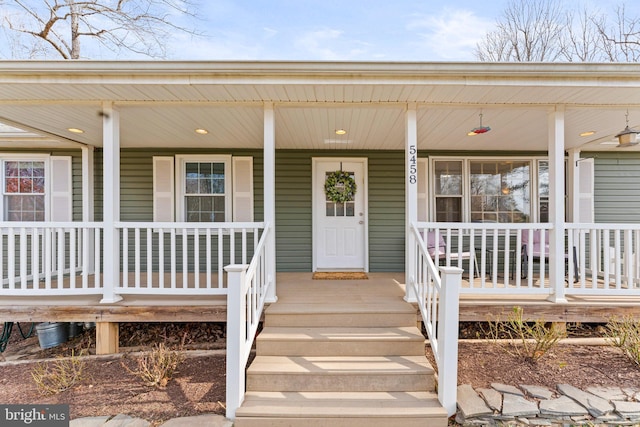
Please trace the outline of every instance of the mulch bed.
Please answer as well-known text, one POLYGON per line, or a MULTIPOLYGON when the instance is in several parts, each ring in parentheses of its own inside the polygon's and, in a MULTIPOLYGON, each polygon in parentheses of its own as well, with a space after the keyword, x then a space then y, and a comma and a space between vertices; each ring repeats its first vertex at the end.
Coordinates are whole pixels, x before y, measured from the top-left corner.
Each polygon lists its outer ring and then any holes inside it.
MULTIPOLYGON (((53 396, 42 396, 30 375, 36 362, 0 367, 0 403, 70 403, 72 418, 123 413, 149 420, 158 425, 169 418, 207 413, 225 414, 225 355, 209 355, 188 358, 181 363, 174 377, 163 390, 143 385, 142 380, 123 369, 120 357, 107 360, 92 358, 87 359, 85 379, 74 388, 53 396)), ((559 345, 536 363, 529 363, 508 352, 502 347, 486 340, 476 340, 483 329, 480 324, 461 324, 461 335, 475 339, 459 341, 458 384, 471 384, 474 388, 489 387, 493 381, 511 385, 532 384, 555 389, 557 384, 566 383, 583 389, 590 386, 615 386, 640 388, 640 368, 615 348, 609 346, 559 345)), ((120 332, 120 344, 128 349, 149 349, 161 341, 174 348, 181 346, 195 348, 224 348, 224 324, 122 324, 120 332)), ((82 349, 93 348, 93 331, 88 331, 59 347, 45 350, 38 349, 37 338, 21 339, 17 333, 10 343, 8 351, 25 351, 32 358, 67 356, 82 349)), ((569 331, 575 336, 601 336, 601 325, 582 325, 569 331)), ((427 344, 426 357, 435 365, 430 349, 427 344)))

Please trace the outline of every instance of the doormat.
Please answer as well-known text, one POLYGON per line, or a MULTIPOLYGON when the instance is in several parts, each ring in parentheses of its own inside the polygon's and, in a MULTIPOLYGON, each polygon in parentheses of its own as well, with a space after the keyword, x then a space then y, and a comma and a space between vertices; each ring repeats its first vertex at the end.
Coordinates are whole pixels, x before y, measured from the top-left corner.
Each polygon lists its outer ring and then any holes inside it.
POLYGON ((312 278, 312 279, 317 280, 361 280, 368 279, 367 273, 361 272, 314 272, 312 278))

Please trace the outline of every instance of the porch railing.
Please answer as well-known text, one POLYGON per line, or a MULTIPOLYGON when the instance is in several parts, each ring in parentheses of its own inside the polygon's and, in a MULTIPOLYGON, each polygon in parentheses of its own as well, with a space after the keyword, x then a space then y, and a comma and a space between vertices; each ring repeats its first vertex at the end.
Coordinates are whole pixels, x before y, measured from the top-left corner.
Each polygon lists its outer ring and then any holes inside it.
POLYGON ((459 293, 461 282, 462 269, 454 267, 437 267, 428 249, 423 233, 412 223, 410 239, 415 243, 412 251, 415 255, 415 261, 410 264, 409 280, 408 284, 417 302, 437 366, 438 376, 438 397, 440 402, 447 411, 449 415, 453 415, 456 411, 457 379, 459 293))
POLYGON ((0 227, 0 264, 1 294, 15 296, 64 295, 102 294, 101 274, 101 239, 103 228, 101 223, 55 222, 51 223, 33 222, 22 222, 18 225, 14 222, 1 222, 0 227))
POLYGON ((543 248, 548 241, 548 230, 552 227, 546 223, 526 223, 522 224, 500 223, 416 223, 421 236, 426 236, 426 240, 434 260, 439 265, 462 267, 468 274, 468 286, 463 286, 461 293, 475 294, 490 293, 550 294, 553 288, 548 279, 545 266, 548 262, 547 258, 528 255, 524 242, 528 241, 531 246, 536 238, 540 239, 543 248))
POLYGON ((227 286, 224 265, 246 264, 254 255, 264 228, 264 223, 158 223, 122 222, 115 225, 120 230, 121 264, 121 285, 115 289, 116 293, 187 295, 194 294, 225 295, 227 286))
POLYGON ((530 294, 551 295, 559 288, 564 295, 640 295, 640 229, 634 224, 565 224, 564 252, 554 259, 549 257, 549 241, 552 225, 547 223, 497 224, 477 223, 416 223, 417 229, 436 265, 456 266, 465 270, 465 281, 460 293, 465 294, 530 294), (561 283, 551 281, 548 273, 553 262, 564 274, 561 283))
POLYGON ((237 264, 224 267, 228 274, 227 327, 227 364, 226 387, 226 417, 234 420, 236 411, 240 406, 244 399, 246 377, 245 370, 262 315, 268 291, 273 284, 273 272, 269 272, 269 261, 266 242, 270 231, 269 226, 265 225, 264 231, 255 249, 254 255, 249 264, 237 264))
POLYGON ((4 221, 0 226, 0 294, 8 296, 26 296, 102 294, 106 288, 102 274, 106 265, 118 264, 120 275, 116 276, 117 283, 109 284, 116 294, 226 295, 227 280, 224 265, 246 264, 252 259, 264 229, 264 223, 161 223, 121 222, 116 224, 120 245, 120 256, 115 259, 105 259, 103 252, 104 228, 103 223, 59 222, 22 222, 18 224, 4 221))
POLYGON ((567 224, 567 246, 571 248, 575 255, 569 259, 568 270, 574 272, 575 279, 568 281, 566 294, 635 295, 640 295, 640 230, 637 224, 567 224))

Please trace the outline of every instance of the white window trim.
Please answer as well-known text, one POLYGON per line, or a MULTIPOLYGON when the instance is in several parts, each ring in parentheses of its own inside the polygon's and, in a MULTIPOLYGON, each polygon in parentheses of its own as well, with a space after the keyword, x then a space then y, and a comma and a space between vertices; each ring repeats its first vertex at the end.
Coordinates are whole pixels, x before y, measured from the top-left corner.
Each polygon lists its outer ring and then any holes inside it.
POLYGON ((232 183, 232 170, 231 172, 232 159, 232 155, 175 155, 176 163, 176 189, 175 193, 176 201, 176 218, 177 222, 186 222, 185 207, 186 182, 185 171, 185 164, 188 162, 211 162, 224 163, 225 167, 225 222, 232 222, 232 198, 233 194, 232 183))
POLYGON ((531 222, 538 222, 539 209, 539 192, 538 183, 539 161, 549 161, 548 157, 544 156, 472 156, 468 157, 456 156, 429 156, 429 171, 427 180, 429 195, 428 199, 429 213, 429 217, 435 222, 436 218, 435 211, 435 172, 435 161, 462 161, 462 222, 470 222, 470 198, 468 195, 468 190, 470 183, 470 161, 526 161, 530 163, 530 214, 531 222))
MULTIPOLYGON (((51 209, 51 182, 50 159, 51 155, 45 153, 41 154, 11 153, 0 153, 0 165, 2 177, 0 179, 0 185, 2 185, 0 196, 0 217, 1 221, 9 221, 5 216, 5 190, 6 186, 5 179, 5 161, 43 161, 45 169, 45 218, 43 222, 50 221, 51 209)), ((14 221, 15 223, 19 223, 19 221, 14 221)))

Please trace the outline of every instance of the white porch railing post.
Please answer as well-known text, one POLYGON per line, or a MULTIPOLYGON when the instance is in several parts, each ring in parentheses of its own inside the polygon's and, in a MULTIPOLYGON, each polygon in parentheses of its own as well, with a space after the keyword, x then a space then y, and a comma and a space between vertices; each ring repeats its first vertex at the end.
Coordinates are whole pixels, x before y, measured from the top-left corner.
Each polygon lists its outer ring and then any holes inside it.
POLYGON ((264 163, 263 167, 264 181, 264 222, 269 225, 270 230, 266 243, 266 266, 267 282, 271 283, 267 292, 266 298, 266 302, 273 303, 277 301, 276 282, 276 259, 275 206, 275 113, 273 104, 268 103, 264 107, 264 163))
POLYGON ((235 419, 235 413, 244 400, 245 386, 245 368, 242 364, 244 347, 244 341, 246 325, 246 301, 244 297, 243 285, 248 265, 230 265, 225 267, 227 274, 228 291, 227 296, 227 319, 226 380, 226 417, 231 420, 235 419))
POLYGON ((103 214, 104 221, 103 256, 104 263, 103 274, 103 297, 100 303, 113 303, 123 299, 114 292, 120 284, 120 262, 119 230, 115 228, 120 216, 120 142, 119 115, 117 110, 109 103, 104 103, 103 108, 103 194, 104 199, 103 214))
POLYGON ((438 399, 450 416, 456 413, 458 348, 459 302, 459 295, 463 270, 456 267, 440 267, 442 284, 440 294, 437 337, 439 358, 438 363, 438 399))
POLYGON ((549 222, 554 226, 550 229, 549 242, 549 280, 553 293, 549 298, 554 302, 566 302, 565 291, 565 246, 564 242, 565 234, 565 208, 564 191, 565 187, 564 180, 564 164, 565 160, 564 151, 565 116, 564 111, 564 106, 556 106, 555 110, 549 113, 548 124, 549 178, 549 189, 550 197, 549 222))
POLYGON ((418 184, 417 119, 417 106, 414 104, 409 104, 407 108, 406 116, 405 151, 405 295, 404 299, 408 302, 418 302, 410 289, 409 285, 412 272, 416 263, 415 238, 411 230, 411 225, 418 220, 418 184))

